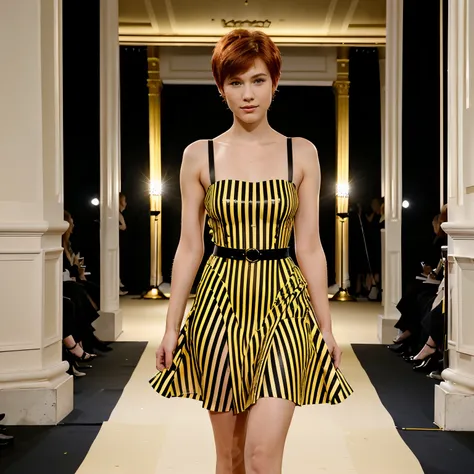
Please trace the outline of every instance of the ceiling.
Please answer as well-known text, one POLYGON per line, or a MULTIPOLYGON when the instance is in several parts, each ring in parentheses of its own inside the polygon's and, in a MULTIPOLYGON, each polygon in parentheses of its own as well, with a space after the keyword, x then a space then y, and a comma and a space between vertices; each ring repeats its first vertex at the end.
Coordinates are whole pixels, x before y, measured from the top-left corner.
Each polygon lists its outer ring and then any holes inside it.
POLYGON ((385 12, 386 0, 247 0, 249 5, 245 5, 245 0, 119 0, 119 27, 121 44, 193 45, 212 45, 220 37, 236 26, 252 27, 244 21, 257 22, 256 26, 270 35, 278 44, 297 45, 373 45, 385 43, 385 12), (227 22, 228 27, 223 26, 223 21, 227 22))

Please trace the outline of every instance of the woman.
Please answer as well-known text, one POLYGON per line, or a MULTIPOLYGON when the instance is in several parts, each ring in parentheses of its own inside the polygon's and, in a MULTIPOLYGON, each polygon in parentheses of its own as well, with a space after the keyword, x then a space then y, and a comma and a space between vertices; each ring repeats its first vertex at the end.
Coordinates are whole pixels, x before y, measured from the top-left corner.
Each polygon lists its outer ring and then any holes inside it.
POLYGON ((353 392, 339 370, 341 352, 332 333, 327 294, 327 273, 325 256, 320 242, 318 222, 320 175, 317 151, 311 143, 301 138, 289 140, 269 127, 267 114, 280 77, 281 56, 275 45, 265 33, 236 30, 223 37, 214 50, 212 68, 219 91, 234 116, 233 127, 212 141, 196 141, 185 150, 181 172, 181 187, 183 203, 181 236, 174 262, 171 294, 164 337, 156 353, 157 374, 150 382, 156 391, 166 397, 181 396, 200 400, 209 413, 214 433, 217 455, 217 474, 231 473, 280 472, 285 440, 296 405, 320 403, 340 403, 353 392), (192 308, 184 326, 179 334, 188 295, 203 255, 203 234, 205 211, 208 215, 215 248, 205 267, 192 308), (288 243, 294 225, 296 238, 296 253, 301 270, 289 258, 288 243))
POLYGON ((68 279, 63 281, 63 295, 73 301, 76 307, 77 314, 90 329, 81 341, 80 346, 92 354, 94 348, 107 353, 113 349, 107 346, 111 343, 100 340, 93 334, 95 330, 91 325, 99 316, 98 312, 100 305, 100 288, 93 283, 88 281, 85 277, 83 265, 83 259, 78 257, 74 252, 71 245, 70 238, 74 228, 74 222, 71 215, 68 211, 64 211, 64 220, 69 223, 69 227, 63 235, 62 239, 63 249, 63 271, 69 275, 68 279))

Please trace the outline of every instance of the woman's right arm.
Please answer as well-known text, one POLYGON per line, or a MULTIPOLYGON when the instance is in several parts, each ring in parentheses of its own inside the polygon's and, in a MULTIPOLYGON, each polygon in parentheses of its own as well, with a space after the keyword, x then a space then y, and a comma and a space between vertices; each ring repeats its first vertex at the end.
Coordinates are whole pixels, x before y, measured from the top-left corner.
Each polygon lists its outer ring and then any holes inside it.
POLYGON ((205 193, 200 180, 201 160, 203 148, 202 142, 196 142, 187 147, 183 155, 183 160, 180 175, 180 182, 182 201, 181 234, 173 264, 171 288, 171 295, 168 308, 166 324, 166 331, 162 342, 157 352, 157 370, 162 370, 163 366, 170 367, 174 348, 184 315, 190 291, 204 254, 204 245, 203 236, 205 212, 204 201, 205 193))

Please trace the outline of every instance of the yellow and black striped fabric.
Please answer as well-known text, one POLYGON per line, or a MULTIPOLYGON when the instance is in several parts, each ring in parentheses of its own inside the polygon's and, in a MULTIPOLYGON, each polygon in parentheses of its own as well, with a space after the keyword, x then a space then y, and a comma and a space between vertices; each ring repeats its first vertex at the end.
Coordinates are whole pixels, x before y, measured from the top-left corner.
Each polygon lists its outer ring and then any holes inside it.
MULTIPOLYGON (((244 411, 262 397, 276 397, 290 400, 297 405, 325 403, 337 404, 350 396, 352 390, 340 370, 336 369, 315 320, 305 279, 297 265, 289 258, 251 263, 245 260, 234 260, 211 256, 207 262, 190 312, 179 335, 177 347, 171 368, 158 373, 149 382, 157 392, 166 397, 185 397, 200 400, 207 410, 219 412, 232 411, 236 414, 244 411)), ((206 192, 205 203, 214 244, 221 246, 242 249, 251 248, 270 249, 288 246, 298 206, 298 194, 295 186, 290 180, 274 179, 255 183, 229 179, 213 182, 206 192)))

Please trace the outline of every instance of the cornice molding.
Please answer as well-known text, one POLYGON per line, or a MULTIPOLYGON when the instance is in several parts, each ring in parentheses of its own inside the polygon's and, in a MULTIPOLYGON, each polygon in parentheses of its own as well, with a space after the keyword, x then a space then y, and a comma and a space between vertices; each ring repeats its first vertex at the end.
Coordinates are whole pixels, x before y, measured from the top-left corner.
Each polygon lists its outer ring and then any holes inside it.
POLYGON ((444 222, 441 227, 449 236, 455 240, 474 240, 474 226, 470 223, 464 223, 444 222))
POLYGON ((55 223, 49 223, 45 221, 39 221, 35 222, 0 222, 0 236, 5 234, 10 237, 13 236, 40 236, 46 234, 57 234, 61 235, 69 228, 69 223, 64 221, 55 223))

